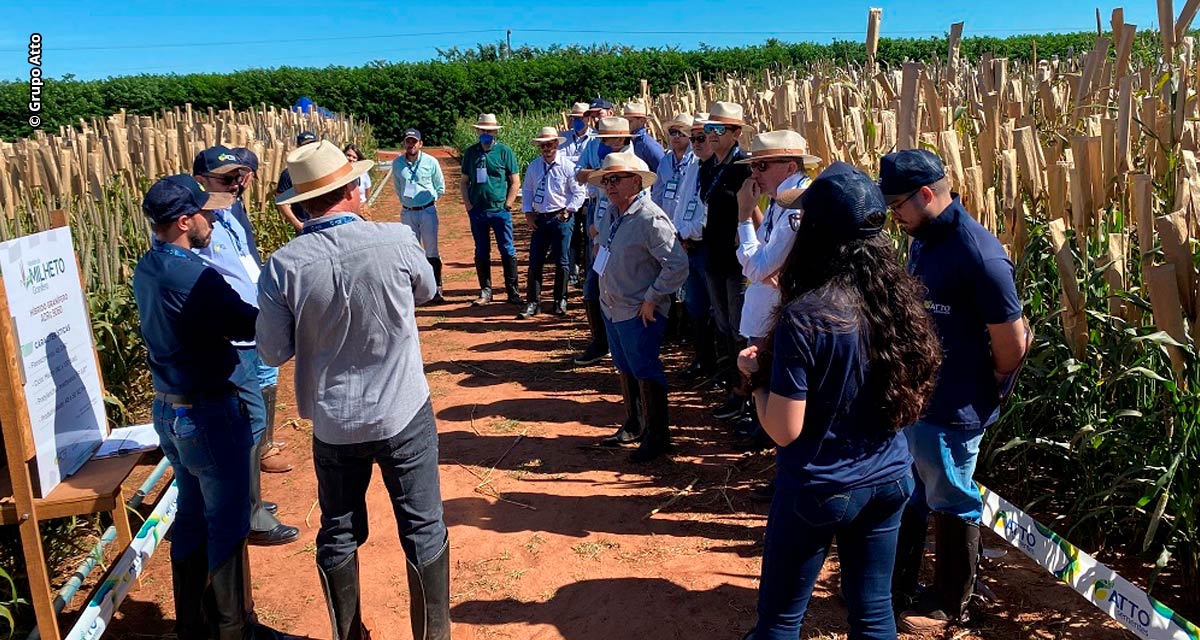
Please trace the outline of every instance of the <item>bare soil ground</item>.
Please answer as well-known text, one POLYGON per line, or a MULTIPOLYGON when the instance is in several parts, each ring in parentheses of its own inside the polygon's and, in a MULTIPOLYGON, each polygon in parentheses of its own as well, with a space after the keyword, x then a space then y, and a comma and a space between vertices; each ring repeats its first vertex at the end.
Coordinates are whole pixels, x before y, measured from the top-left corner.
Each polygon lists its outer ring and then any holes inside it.
MULTIPOLYGON (((738 454, 729 447, 732 437, 707 412, 714 399, 673 382, 671 394, 676 451, 669 459, 645 465, 630 464, 626 453, 593 446, 623 418, 617 379, 608 360, 591 367, 574 367, 570 359, 587 341, 578 291, 571 291, 570 317, 515 321, 516 307, 498 302, 480 309, 468 306, 477 293, 469 228, 457 189, 452 187, 439 206, 448 305, 418 309, 422 348, 439 428, 442 491, 451 544, 454 636, 460 639, 570 640, 739 638, 752 626, 767 507, 750 501, 749 491, 774 473, 770 454, 738 454)), ((289 367, 280 375, 279 438, 291 443, 285 454, 297 467, 289 474, 264 476, 264 496, 279 503, 281 519, 302 529, 300 541, 283 547, 251 547, 254 590, 259 618, 283 631, 329 639, 330 627, 313 560, 319 516, 311 460, 311 428, 296 414, 289 367)), ((1055 638, 1102 640, 1133 637, 998 538, 989 537, 989 545, 1009 552, 986 563, 985 576, 1000 602, 978 616, 970 629, 947 637, 996 639, 1055 638)), ((368 494, 372 535, 361 551, 363 599, 378 638, 408 639, 408 593, 402 552, 384 486, 376 481, 368 494)), ((165 546, 151 559, 141 587, 123 605, 108 636, 132 639, 169 635, 173 618, 169 554, 165 546)), ((804 638, 845 638, 845 611, 837 595, 837 556, 828 561, 807 618, 804 638)), ((399 220, 399 202, 390 185, 368 215, 375 220, 399 220)), ((666 352, 669 372, 687 364, 678 344, 666 352)), ((524 270, 529 235, 519 220, 516 241, 524 270)), ((459 172, 455 162, 443 154, 443 166, 452 186, 459 172)), ((501 282, 498 260, 493 277, 501 282)))

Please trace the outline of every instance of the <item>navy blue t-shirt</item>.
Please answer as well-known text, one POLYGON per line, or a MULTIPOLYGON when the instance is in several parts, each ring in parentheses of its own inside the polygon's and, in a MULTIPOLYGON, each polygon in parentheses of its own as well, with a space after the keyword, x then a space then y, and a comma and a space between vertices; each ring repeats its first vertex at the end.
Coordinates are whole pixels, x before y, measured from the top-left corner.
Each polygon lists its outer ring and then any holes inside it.
POLYGON ((909 256, 908 272, 921 280, 927 290, 926 307, 930 312, 943 348, 943 360, 935 392, 924 419, 941 426, 968 429, 986 427, 998 419, 999 396, 987 325, 1013 322, 1022 316, 1022 309, 1014 281, 1014 266, 997 238, 970 216, 955 195, 952 203, 937 217, 927 222, 915 233, 909 256))
POLYGON ((839 491, 878 485, 904 477, 910 470, 912 459, 903 435, 888 428, 877 406, 860 395, 869 367, 867 338, 860 326, 861 320, 836 293, 810 292, 788 304, 780 313, 773 344, 774 355, 770 391, 774 394, 806 402, 803 428, 797 440, 777 451, 778 484, 782 489, 799 490, 839 491))
POLYGON ((230 387, 229 380, 240 361, 230 340, 246 341, 254 339, 257 309, 243 301, 218 272, 206 266, 197 255, 156 242, 154 247, 140 259, 134 273, 133 287, 140 318, 142 335, 147 347, 154 389, 159 392, 186 395, 216 392, 230 387))
MULTIPOLYGON (((277 194, 281 194, 293 188, 293 183, 288 169, 285 168, 281 173, 277 182, 277 194)), ((293 203, 290 205, 293 214, 302 222, 306 222, 310 217, 304 209, 301 203, 293 203)))

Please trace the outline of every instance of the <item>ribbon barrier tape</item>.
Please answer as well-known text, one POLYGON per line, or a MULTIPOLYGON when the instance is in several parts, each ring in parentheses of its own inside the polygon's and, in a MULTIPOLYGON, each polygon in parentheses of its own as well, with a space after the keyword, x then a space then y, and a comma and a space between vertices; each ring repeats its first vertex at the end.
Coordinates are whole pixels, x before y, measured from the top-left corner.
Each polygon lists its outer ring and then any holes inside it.
POLYGON ((1144 640, 1200 640, 1200 627, 1183 618, 1136 586, 1047 528, 991 490, 979 484, 983 499, 983 524, 1022 551, 1055 577, 1068 585, 1090 602, 1144 640))
POLYGON ((65 640, 95 640, 103 634, 113 614, 128 593, 173 522, 177 511, 177 485, 173 480, 150 515, 140 528, 133 540, 114 565, 110 575, 96 590, 76 623, 67 636, 65 640))

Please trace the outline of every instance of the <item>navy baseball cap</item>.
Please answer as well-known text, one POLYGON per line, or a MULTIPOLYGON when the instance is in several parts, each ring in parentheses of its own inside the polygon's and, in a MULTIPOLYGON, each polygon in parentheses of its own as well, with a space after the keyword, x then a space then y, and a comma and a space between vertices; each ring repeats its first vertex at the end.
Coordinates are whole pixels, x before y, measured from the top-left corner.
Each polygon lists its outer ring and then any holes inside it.
POLYGON ((222 175, 240 169, 250 169, 248 165, 242 163, 238 155, 231 149, 222 145, 218 145, 204 150, 195 156, 193 167, 193 176, 210 174, 222 175))
POLYGON ((601 98, 597 98, 589 104, 589 111, 594 110, 603 109, 607 109, 609 110, 614 109, 612 103, 606 100, 601 98))
POLYGON ((910 149, 887 154, 881 158, 879 187, 883 194, 890 196, 906 194, 938 181, 946 176, 944 165, 937 155, 925 149, 910 149))
POLYGON ((804 214, 799 233, 810 233, 829 240, 840 241, 869 238, 879 234, 887 220, 888 210, 887 204, 877 184, 865 173, 844 162, 834 162, 804 189, 791 189, 779 194, 775 202, 788 209, 804 209, 804 214))
POLYGON ((224 209, 231 207, 235 199, 232 193, 207 192, 192 176, 185 174, 177 174, 162 178, 153 184, 147 192, 143 200, 142 207, 144 214, 157 224, 168 223, 180 217, 192 215, 204 210, 224 209))
POLYGON ((422 134, 418 129, 414 128, 408 128, 405 132, 402 139, 407 140, 405 139, 413 138, 419 141, 422 140, 422 134))
POLYGON ((259 167, 259 160, 256 154, 248 148, 244 147, 233 148, 234 155, 238 157, 238 161, 247 167, 253 172, 257 172, 259 167))
POLYGON ((316 142, 318 139, 314 133, 310 131, 302 131, 297 135, 296 142, 296 146, 302 146, 309 143, 316 142))

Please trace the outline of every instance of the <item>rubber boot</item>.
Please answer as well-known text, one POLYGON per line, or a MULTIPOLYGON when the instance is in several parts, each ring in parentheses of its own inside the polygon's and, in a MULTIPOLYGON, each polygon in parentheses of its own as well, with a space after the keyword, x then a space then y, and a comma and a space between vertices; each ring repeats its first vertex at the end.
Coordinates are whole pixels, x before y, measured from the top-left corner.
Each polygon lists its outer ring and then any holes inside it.
POLYGON ((655 459, 669 451, 671 445, 668 421, 668 395, 667 388, 656 381, 650 380, 638 380, 645 431, 638 449, 632 453, 630 459, 634 462, 645 462, 655 459))
POLYGON ((575 358, 574 363, 581 366, 593 364, 603 358, 609 351, 606 328, 604 323, 599 301, 585 299, 585 309, 592 340, 584 352, 575 358))
POLYGON ((447 540, 442 550, 434 560, 423 568, 418 568, 410 561, 406 560, 410 597, 410 618, 414 640, 451 640, 450 614, 449 607, 450 593, 449 589, 450 575, 449 544, 447 540))
POLYGON ((268 449, 267 433, 264 433, 258 444, 250 451, 250 481, 251 515, 250 527, 251 531, 264 532, 272 531, 282 523, 270 511, 265 508, 261 493, 261 473, 262 455, 268 449))
POLYGON ((208 624, 205 613, 205 595, 208 584, 207 547, 201 546, 182 561, 171 560, 172 578, 175 608, 175 632, 179 640, 205 640, 209 639, 208 624))
POLYGON ((508 303, 520 305, 523 304, 519 291, 517 257, 515 256, 502 256, 502 265, 504 276, 504 280, 508 303))
POLYGON ((907 632, 927 634, 944 632, 948 626, 968 621, 968 605, 974 592, 980 554, 981 534, 979 525, 965 521, 953 515, 935 512, 933 518, 935 525, 935 572, 933 588, 925 591, 929 596, 915 610, 902 614, 897 626, 907 632))
POLYGON ((427 260, 433 269, 436 286, 436 290, 435 294, 427 304, 442 304, 446 301, 443 296, 443 278, 442 280, 443 264, 440 257, 428 257, 427 260))
POLYGON ((542 286, 542 282, 531 279, 527 285, 527 297, 524 309, 517 315, 517 319, 528 319, 540 313, 540 295, 542 286))
POLYGON ((642 405, 639 385, 637 379, 630 373, 619 373, 620 384, 626 413, 626 419, 622 426, 612 435, 606 437, 601 440, 601 446, 617 447, 637 442, 643 434, 642 405))
POLYGON ((916 602, 921 589, 919 579, 924 553, 927 532, 928 518, 924 509, 906 508, 903 513, 898 536, 897 552, 892 582, 893 608, 897 614, 909 610, 916 602))
POLYGON ((553 314, 557 316, 565 316, 567 308, 567 296, 566 292, 568 284, 567 271, 565 267, 560 266, 556 266, 554 272, 553 298, 554 302, 553 314))
POLYGON ((332 631, 332 640, 364 640, 369 637, 362 621, 360 595, 358 554, 354 553, 333 569, 325 570, 318 565, 318 571, 330 615, 332 631))
POLYGON ((491 268, 490 259, 475 259, 475 266, 477 273, 477 277, 480 288, 480 295, 476 300, 472 302, 472 306, 481 306, 490 303, 492 299, 491 268))
POLYGON ((701 318, 692 318, 689 324, 692 345, 695 355, 693 363, 683 373, 681 377, 686 381, 698 381, 707 380, 715 372, 716 364, 716 352, 715 335, 711 318, 701 318))

